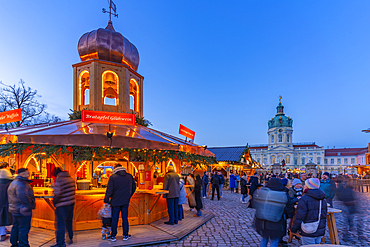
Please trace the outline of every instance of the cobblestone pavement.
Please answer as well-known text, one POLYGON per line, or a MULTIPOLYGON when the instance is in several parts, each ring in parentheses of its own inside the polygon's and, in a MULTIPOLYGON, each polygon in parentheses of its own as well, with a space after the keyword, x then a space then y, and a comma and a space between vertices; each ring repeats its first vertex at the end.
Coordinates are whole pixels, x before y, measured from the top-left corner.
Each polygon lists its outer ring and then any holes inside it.
MULTIPOLYGON (((247 208, 247 204, 240 204, 240 194, 232 194, 228 191, 224 191, 224 197, 219 201, 212 201, 208 199, 204 199, 204 209, 213 213, 217 216, 211 220, 188 236, 178 242, 168 244, 156 245, 157 246, 259 246, 260 241, 260 237, 255 231, 252 226, 255 210, 247 208)), ((361 218, 363 218, 362 227, 364 231, 364 235, 370 240, 370 230, 369 232, 370 220, 369 216, 370 210, 368 206, 370 203, 370 193, 359 193, 359 203, 361 207, 361 218)), ((339 213, 336 217, 338 232, 342 245, 357 246, 370 246, 370 242, 358 240, 356 231, 350 233, 355 242, 343 242, 343 228, 348 225, 344 217, 344 213, 339 213)), ((346 207, 339 202, 335 201, 334 208, 344 209, 346 207)), ((289 246, 302 246, 298 240, 293 239, 289 246)), ((326 238, 327 243, 331 243, 328 232, 326 238)), ((287 236, 283 239, 287 241, 287 236)))

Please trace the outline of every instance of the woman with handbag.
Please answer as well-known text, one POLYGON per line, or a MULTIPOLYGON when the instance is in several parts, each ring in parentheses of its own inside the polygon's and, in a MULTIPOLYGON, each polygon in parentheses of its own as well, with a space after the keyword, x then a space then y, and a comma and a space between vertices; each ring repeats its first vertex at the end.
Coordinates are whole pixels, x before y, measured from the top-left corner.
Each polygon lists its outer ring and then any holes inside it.
POLYGON ((291 231, 294 233, 300 232, 302 240, 302 245, 316 244, 320 244, 322 238, 325 234, 326 224, 327 208, 327 204, 325 198, 325 193, 320 189, 320 180, 316 178, 311 178, 305 181, 304 190, 305 193, 302 197, 298 202, 297 210, 291 231))

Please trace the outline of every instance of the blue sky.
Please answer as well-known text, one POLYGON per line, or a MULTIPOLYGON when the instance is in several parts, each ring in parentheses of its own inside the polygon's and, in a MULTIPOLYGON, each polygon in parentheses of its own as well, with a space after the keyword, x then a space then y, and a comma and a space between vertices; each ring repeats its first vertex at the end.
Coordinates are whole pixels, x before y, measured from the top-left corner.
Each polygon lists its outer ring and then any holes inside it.
MULTIPOLYGON (((203 145, 214 146, 227 146, 251 144, 263 144, 267 142, 267 121, 275 115, 279 94, 283 97, 282 101, 286 115, 293 118, 293 142, 313 142, 326 147, 365 147, 370 140, 370 135, 360 131, 370 127, 369 98, 366 92, 370 92, 370 14, 370 1, 300 1, 192 0, 161 1, 149 0, 126 1, 115 0, 120 18, 113 18, 113 26, 138 48, 140 56, 139 73, 144 76, 144 116, 153 123, 153 128, 178 136, 179 123, 196 132, 195 142, 203 145)), ((83 33, 106 26, 109 17, 100 10, 108 7, 106 0, 52 1, 27 0, 2 1, 0 11, 0 81, 7 84, 17 83, 21 78, 41 95, 40 100, 48 105, 48 111, 65 119, 72 106, 72 64, 80 62, 76 44, 83 33)))

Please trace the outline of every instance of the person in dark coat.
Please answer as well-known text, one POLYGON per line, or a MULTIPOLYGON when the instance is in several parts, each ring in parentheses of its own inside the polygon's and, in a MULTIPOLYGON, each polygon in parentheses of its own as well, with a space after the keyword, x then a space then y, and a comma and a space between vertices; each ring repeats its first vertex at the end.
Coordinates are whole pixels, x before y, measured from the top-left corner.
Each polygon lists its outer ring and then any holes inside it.
POLYGON ((302 197, 298 202, 297 210, 291 231, 294 233, 300 232, 302 240, 302 245, 320 244, 322 236, 326 235, 325 234, 327 214, 327 203, 325 199, 325 193, 320 189, 320 180, 316 178, 310 178, 305 181, 304 189, 305 193, 302 197), (318 221, 319 215, 320 203, 321 201, 320 223, 319 221, 318 229, 313 233, 306 233, 301 230, 301 222, 310 223, 318 221))
POLYGON ((325 198, 327 202, 328 203, 329 203, 331 208, 333 208, 333 199, 336 193, 336 185, 334 181, 330 179, 330 174, 327 172, 325 172, 322 177, 324 177, 323 178, 320 183, 320 188, 325 194, 325 198))
POLYGON ((217 172, 217 173, 220 178, 219 190, 220 194, 220 198, 222 198, 223 192, 223 186, 225 182, 225 178, 221 171, 217 172))
POLYGON ((20 168, 17 172, 17 176, 14 180, 9 186, 8 190, 9 210, 13 217, 13 226, 11 232, 10 242, 12 246, 16 246, 29 247, 28 235, 31 227, 32 210, 36 207, 34 194, 31 186, 29 185, 32 181, 28 179, 30 176, 28 169, 24 168, 20 168))
POLYGON ((247 184, 248 184, 247 179, 248 179, 246 174, 244 172, 244 174, 241 178, 240 182, 241 192, 242 195, 241 200, 242 203, 248 203, 249 201, 248 189, 247 184))
POLYGON ((9 206, 8 197, 8 193, 7 191, 10 184, 13 180, 12 175, 9 168, 9 164, 4 162, 0 168, 0 221, 0 241, 5 241, 6 239, 6 229, 5 227, 10 225, 9 212, 8 208, 9 206))
POLYGON ((63 171, 57 167, 54 173, 55 177, 55 181, 53 202, 55 207, 56 236, 56 245, 50 247, 61 247, 65 246, 65 230, 67 230, 69 237, 68 245, 73 243, 73 215, 75 203, 75 191, 76 189, 75 184, 75 180, 71 177, 67 171, 63 171))
POLYGON ((178 174, 174 172, 174 167, 170 165, 167 168, 167 172, 164 178, 163 187, 164 190, 168 190, 169 192, 168 194, 164 194, 163 197, 166 198, 169 217, 169 221, 163 223, 166 224, 171 225, 178 224, 178 206, 180 194, 180 178, 178 174))
POLYGON ((199 174, 198 173, 195 177, 195 184, 194 191, 195 195, 196 207, 197 213, 193 216, 198 217, 202 216, 201 215, 201 210, 203 207, 201 195, 202 182, 203 183, 202 179, 201 179, 199 174))
MULTIPOLYGON (((263 185, 258 183, 258 178, 255 176, 251 176, 249 180, 248 185, 250 185, 249 194, 251 197, 253 201, 253 195, 258 188, 259 187, 263 186, 263 185)), ((252 203, 248 206, 251 207, 252 207, 252 203)))
POLYGON ((230 187, 231 193, 234 193, 235 185, 236 176, 232 173, 230 175, 230 187))
POLYGON ((202 186, 203 190, 203 198, 206 198, 207 194, 207 189, 209 181, 208 175, 207 171, 205 171, 203 176, 202 178, 203 184, 202 182, 203 188, 202 186))
MULTIPOLYGON (((263 247, 267 247, 268 242, 270 239, 270 247, 277 247, 280 240, 286 233, 286 224, 287 226, 286 219, 284 213, 282 213, 281 219, 277 222, 268 221, 263 219, 255 218, 255 227, 257 232, 262 238, 260 246, 263 247)), ((271 178, 266 186, 270 190, 284 193, 285 191, 280 179, 276 178, 271 178)), ((265 203, 269 203, 268 201, 265 203)))
POLYGON ((130 200, 135 192, 136 188, 136 183, 132 175, 128 173, 124 167, 117 163, 114 167, 113 174, 109 179, 105 196, 104 203, 111 203, 112 211, 112 228, 111 241, 116 241, 117 229, 120 211, 121 212, 122 218, 123 236, 124 236, 123 240, 127 240, 130 239, 131 235, 129 235, 128 211, 130 200))
POLYGON ((220 199, 220 192, 219 194, 220 190, 219 191, 220 184, 220 180, 221 180, 219 175, 217 173, 217 172, 212 176, 211 180, 212 188, 212 196, 211 200, 214 200, 215 189, 217 191, 217 195, 219 201, 220 199))

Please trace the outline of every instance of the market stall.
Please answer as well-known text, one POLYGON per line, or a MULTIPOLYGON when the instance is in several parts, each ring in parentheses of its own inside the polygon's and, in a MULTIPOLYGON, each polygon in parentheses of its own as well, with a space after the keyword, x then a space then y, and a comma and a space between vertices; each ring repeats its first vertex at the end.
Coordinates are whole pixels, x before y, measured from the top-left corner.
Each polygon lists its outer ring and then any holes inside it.
POLYGON ((80 119, 58 123, 16 128, 5 131, 0 131, 0 150, 1 160, 9 162, 14 170, 24 167, 30 169, 32 184, 37 200, 37 206, 33 213, 32 226, 50 229, 54 229, 54 207, 52 201, 53 170, 57 167, 68 171, 76 181, 76 202, 74 216, 74 230, 82 230, 100 228, 101 222, 97 215, 99 209, 102 205, 105 194, 106 185, 114 165, 118 163, 127 169, 136 179, 138 187, 130 202, 129 211, 129 221, 131 225, 148 224, 163 217, 167 216, 166 200, 161 196, 166 193, 162 185, 166 167, 170 164, 174 166, 176 172, 180 173, 182 168, 213 163, 213 154, 202 147, 156 130, 137 125, 132 126, 91 123, 84 123, 80 119), (110 130, 113 134, 110 139, 106 135, 110 130))

